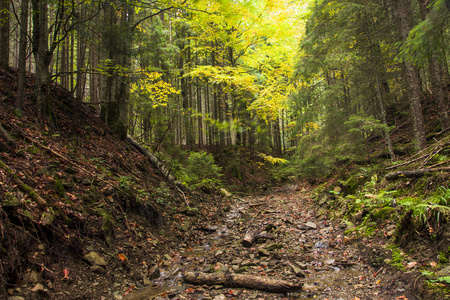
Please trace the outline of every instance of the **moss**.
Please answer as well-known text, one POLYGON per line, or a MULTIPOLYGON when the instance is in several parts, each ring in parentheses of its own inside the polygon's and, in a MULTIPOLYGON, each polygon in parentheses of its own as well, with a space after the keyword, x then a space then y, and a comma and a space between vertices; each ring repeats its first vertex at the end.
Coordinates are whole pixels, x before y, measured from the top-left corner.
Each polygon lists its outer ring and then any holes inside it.
POLYGON ((440 263, 445 264, 449 262, 448 254, 444 252, 439 252, 438 257, 440 263))
POLYGON ((66 196, 64 187, 62 183, 59 179, 56 179, 53 185, 53 188, 57 195, 62 198, 65 198, 66 196))
POLYGON ((27 146, 26 151, 29 152, 31 154, 37 154, 39 152, 39 148, 33 145, 28 147, 27 146))
POLYGON ((372 219, 372 220, 376 221, 388 219, 392 216, 392 213, 396 210, 393 208, 388 206, 382 208, 373 210, 370 215, 372 219))
POLYGON ((114 219, 111 213, 108 211, 102 208, 98 208, 97 210, 98 214, 102 217, 102 225, 101 229, 103 233, 104 237, 106 241, 109 246, 112 246, 115 235, 114 228, 114 223, 115 225, 114 219))
POLYGON ((401 270, 405 270, 405 266, 403 265, 403 261, 405 257, 404 254, 399 249, 395 248, 393 249, 392 249, 390 265, 391 265, 396 268, 401 270))

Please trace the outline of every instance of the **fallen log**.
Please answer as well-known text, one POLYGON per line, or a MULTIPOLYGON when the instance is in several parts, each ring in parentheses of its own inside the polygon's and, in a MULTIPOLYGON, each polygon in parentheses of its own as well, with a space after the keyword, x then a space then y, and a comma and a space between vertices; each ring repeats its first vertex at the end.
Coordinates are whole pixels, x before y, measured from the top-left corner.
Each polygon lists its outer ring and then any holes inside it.
POLYGON ((394 180, 400 178, 410 178, 421 177, 425 175, 427 173, 437 172, 441 171, 450 172, 450 167, 444 167, 440 168, 425 168, 417 170, 403 171, 394 172, 386 174, 385 177, 386 180, 394 180))
POLYGON ((272 278, 247 275, 230 273, 207 273, 187 271, 183 273, 184 280, 189 283, 199 285, 220 285, 228 287, 241 287, 278 293, 282 293, 293 292, 302 290, 303 284, 302 282, 291 282, 283 280, 272 279, 272 278))
POLYGON ((257 228, 259 229, 248 229, 244 236, 242 241, 241 243, 244 247, 248 248, 252 246, 256 241, 256 240, 260 238, 267 239, 274 239, 274 237, 270 234, 266 232, 265 231, 264 233, 262 228, 257 228))
POLYGON ((146 157, 154 167, 158 169, 164 177, 167 180, 171 183, 173 183, 177 188, 181 189, 185 189, 186 187, 172 175, 170 174, 169 170, 167 170, 162 162, 154 155, 130 136, 127 136, 126 140, 138 151, 146 157))
POLYGON ((252 246, 255 241, 259 238, 259 234, 261 233, 262 229, 249 229, 245 234, 241 243, 244 247, 248 248, 252 246))

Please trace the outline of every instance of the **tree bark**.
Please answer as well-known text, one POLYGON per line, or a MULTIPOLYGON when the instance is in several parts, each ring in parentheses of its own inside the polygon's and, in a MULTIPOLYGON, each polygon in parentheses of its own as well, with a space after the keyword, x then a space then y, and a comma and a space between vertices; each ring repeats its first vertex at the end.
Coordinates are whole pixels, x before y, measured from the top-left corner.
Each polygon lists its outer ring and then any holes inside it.
POLYGON ((270 292, 281 293, 293 292, 302 290, 303 283, 299 282, 291 282, 282 280, 278 280, 266 277, 262 277, 238 274, 226 273, 212 273, 212 274, 197 272, 192 272, 188 271, 183 273, 184 281, 194 284, 203 285, 201 284, 212 285, 221 285, 229 287, 241 287, 266 291, 270 292))
POLYGON ((244 247, 248 248, 252 246, 257 239, 259 238, 259 234, 261 233, 262 229, 249 229, 245 234, 241 243, 244 247))
MULTIPOLYGON (((426 147, 426 139, 424 122, 421 99, 420 100, 421 92, 419 73, 417 68, 407 61, 405 64, 406 78, 406 85, 408 92, 413 121, 413 127, 416 147, 419 151, 426 147)), ((410 21, 412 17, 412 13, 410 3, 405 0, 397 0, 396 10, 396 14, 400 22, 400 34, 403 42, 406 42, 410 31, 410 21)))
POLYGON ((0 0, 0 66, 7 67, 9 66, 9 58, 10 36, 10 0, 0 0))
POLYGON ((401 178, 410 178, 421 177, 428 173, 438 172, 441 171, 446 172, 450 172, 450 167, 444 167, 440 168, 426 168, 417 170, 401 171, 389 173, 385 175, 385 179, 388 180, 393 180, 401 178))
POLYGON ((28 12, 29 0, 21 0, 20 27, 19 49, 18 74, 18 91, 16 101, 16 109, 20 112, 24 111, 23 110, 25 96, 26 76, 27 46, 28 16, 28 12))
POLYGON ((51 112, 51 103, 49 95, 50 79, 50 73, 49 68, 52 56, 52 54, 48 48, 48 3, 44 0, 32 0, 32 4, 33 10, 32 9, 33 21, 33 54, 35 58, 36 76, 37 101, 38 105, 38 120, 41 121, 44 115, 49 116, 51 112))

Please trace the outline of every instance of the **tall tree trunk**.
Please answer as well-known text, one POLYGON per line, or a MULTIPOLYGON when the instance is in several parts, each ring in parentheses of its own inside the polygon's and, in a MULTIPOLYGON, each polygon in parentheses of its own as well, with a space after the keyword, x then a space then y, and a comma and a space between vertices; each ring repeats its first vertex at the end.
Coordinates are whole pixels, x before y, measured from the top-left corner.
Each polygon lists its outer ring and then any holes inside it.
POLYGON ((10 36, 10 0, 0 0, 0 66, 7 67, 9 66, 10 36))
POLYGON ((27 44, 28 44, 27 38, 28 24, 28 16, 29 0, 22 0, 21 3, 20 26, 19 52, 18 77, 18 91, 16 101, 16 109, 21 112, 23 111, 23 107, 25 95, 26 71, 27 44))
POLYGON ((41 121, 44 116, 50 117, 51 113, 51 101, 49 96, 50 80, 50 74, 49 67, 51 62, 52 54, 48 48, 48 4, 46 0, 32 0, 33 28, 33 54, 35 59, 36 75, 37 102, 38 104, 38 120, 41 121))
POLYGON ((133 21, 134 10, 123 0, 121 11, 115 11, 113 4, 107 6, 107 11, 105 15, 105 20, 108 25, 117 29, 120 34, 114 41, 111 36, 107 36, 107 44, 105 48, 109 48, 107 56, 110 61, 108 68, 109 75, 104 80, 105 85, 102 88, 102 98, 103 104, 101 114, 104 120, 121 139, 125 139, 127 137, 129 125, 129 104, 130 92, 129 88, 130 78, 120 72, 116 72, 117 67, 127 70, 131 70, 132 64, 131 56, 132 38, 131 25, 133 21))
MULTIPOLYGON (((405 62, 406 80, 406 86, 408 91, 408 95, 410 99, 410 104, 413 120, 413 126, 416 148, 419 150, 426 148, 426 141, 424 121, 421 99, 421 92, 419 72, 415 66, 408 62, 405 62)), ((412 15, 410 4, 407 0, 397 0, 396 7, 396 13, 400 23, 400 32, 403 42, 406 42, 411 27, 410 22, 412 15)))

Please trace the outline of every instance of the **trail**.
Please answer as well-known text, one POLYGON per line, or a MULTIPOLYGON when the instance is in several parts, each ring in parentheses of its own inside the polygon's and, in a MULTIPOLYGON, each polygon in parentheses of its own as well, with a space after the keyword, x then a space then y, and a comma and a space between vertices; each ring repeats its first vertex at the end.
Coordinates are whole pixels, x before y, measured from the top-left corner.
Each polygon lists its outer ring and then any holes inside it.
POLYGON ((152 287, 134 291, 127 299, 314 299, 417 299, 401 281, 397 281, 398 274, 382 267, 372 266, 361 253, 366 253, 360 249, 365 249, 371 241, 356 242, 347 238, 344 234, 346 227, 342 220, 329 221, 325 216, 318 216, 312 202, 306 194, 299 192, 293 186, 262 196, 251 196, 240 199, 235 203, 224 217, 215 224, 198 224, 186 234, 186 240, 169 254, 170 262, 166 261, 161 267, 161 277, 153 281, 152 287), (183 270, 189 270, 207 272, 228 272, 286 280, 304 282, 303 291, 287 294, 279 294, 237 287, 233 288, 218 286, 198 286, 185 283, 182 277, 183 270), (249 248, 242 247, 241 241, 248 228, 268 228, 274 239, 259 239, 249 248))

